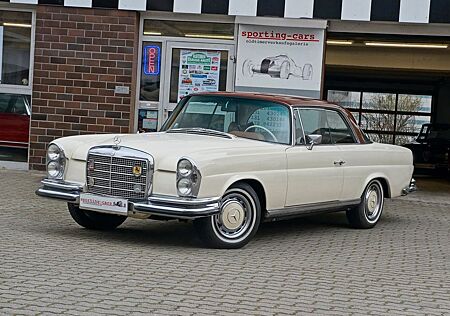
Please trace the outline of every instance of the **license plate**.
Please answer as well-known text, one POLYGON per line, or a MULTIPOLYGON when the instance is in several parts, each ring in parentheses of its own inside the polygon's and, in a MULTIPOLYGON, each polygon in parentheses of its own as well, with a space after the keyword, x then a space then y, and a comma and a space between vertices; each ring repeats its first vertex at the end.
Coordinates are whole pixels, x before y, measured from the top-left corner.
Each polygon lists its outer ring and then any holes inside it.
POLYGON ((107 197, 97 195, 82 193, 80 195, 80 208, 83 209, 101 212, 122 215, 127 215, 128 207, 128 202, 126 199, 107 197))

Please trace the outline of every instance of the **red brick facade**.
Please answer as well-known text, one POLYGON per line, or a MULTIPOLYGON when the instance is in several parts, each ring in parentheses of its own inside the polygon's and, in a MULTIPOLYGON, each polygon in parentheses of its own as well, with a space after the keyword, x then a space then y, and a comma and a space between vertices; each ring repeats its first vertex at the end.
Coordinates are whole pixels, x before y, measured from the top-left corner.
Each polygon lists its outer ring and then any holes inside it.
POLYGON ((96 9, 82 9, 46 6, 38 6, 36 17, 36 35, 32 108, 32 117, 30 141, 30 169, 45 170, 45 154, 47 144, 56 138, 64 136, 98 133, 130 133, 134 116, 135 88, 139 21, 137 12, 96 9), (115 94, 115 86, 128 86, 131 90, 129 95, 115 94))

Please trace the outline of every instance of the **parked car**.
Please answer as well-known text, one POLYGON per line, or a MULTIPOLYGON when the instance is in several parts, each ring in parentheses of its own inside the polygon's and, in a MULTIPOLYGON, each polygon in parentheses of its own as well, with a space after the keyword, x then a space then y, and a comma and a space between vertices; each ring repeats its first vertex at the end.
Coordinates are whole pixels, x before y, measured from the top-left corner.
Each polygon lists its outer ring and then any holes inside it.
POLYGON ((426 123, 428 124, 423 124, 420 132, 417 138, 412 142, 404 145, 405 147, 410 149, 413 153, 414 167, 419 171, 429 171, 450 174, 450 124, 434 124, 426 123))
POLYGON ((383 210, 385 197, 392 198, 414 191, 415 186, 411 179, 413 168, 411 151, 402 147, 371 142, 363 134, 348 111, 327 102, 296 97, 258 94, 224 93, 197 93, 182 99, 160 132, 129 135, 97 135, 68 137, 55 140, 48 146, 47 161, 48 178, 42 181, 43 187, 37 190, 38 195, 67 201, 70 214, 77 223, 88 229, 113 229, 123 223, 127 217, 164 220, 171 219, 192 220, 201 238, 208 246, 222 248, 238 248, 244 246, 255 234, 261 222, 270 221, 323 212, 346 211, 350 225, 359 228, 372 228, 378 223, 383 210))
POLYGON ((13 147, 28 148, 29 138, 29 131, 31 108, 27 96, 8 94, 0 94, 0 147, 13 147))

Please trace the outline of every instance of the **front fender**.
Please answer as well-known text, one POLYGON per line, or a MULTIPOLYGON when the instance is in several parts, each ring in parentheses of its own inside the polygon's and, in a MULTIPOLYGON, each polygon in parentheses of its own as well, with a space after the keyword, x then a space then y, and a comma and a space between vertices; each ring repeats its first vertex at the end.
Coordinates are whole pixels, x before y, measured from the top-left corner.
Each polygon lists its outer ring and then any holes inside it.
POLYGON ((202 185, 200 191, 199 197, 223 196, 229 187, 230 188, 235 182, 250 180, 256 181, 260 183, 264 190, 266 198, 266 205, 267 209, 274 209, 283 208, 285 204, 287 185, 287 175, 286 171, 263 171, 257 174, 250 174, 246 173, 238 174, 224 174, 209 176, 202 178, 202 185))

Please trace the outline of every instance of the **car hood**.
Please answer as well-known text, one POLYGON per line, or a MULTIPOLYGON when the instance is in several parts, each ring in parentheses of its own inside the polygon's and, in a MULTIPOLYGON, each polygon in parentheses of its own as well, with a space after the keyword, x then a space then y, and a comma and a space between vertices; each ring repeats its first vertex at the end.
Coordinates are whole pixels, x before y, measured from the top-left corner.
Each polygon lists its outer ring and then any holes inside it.
POLYGON ((232 139, 213 136, 179 133, 169 133, 161 132, 159 133, 127 134, 93 135, 77 136, 62 138, 54 142, 63 147, 68 158, 78 160, 86 160, 89 149, 97 146, 114 145, 114 138, 117 136, 120 140, 119 146, 136 149, 151 154, 155 160, 155 169, 160 170, 175 171, 177 162, 180 158, 185 156, 193 159, 199 163, 215 155, 219 155, 225 158, 228 155, 239 153, 256 153, 260 151, 264 151, 275 146, 269 143, 241 138, 233 137, 232 139))

